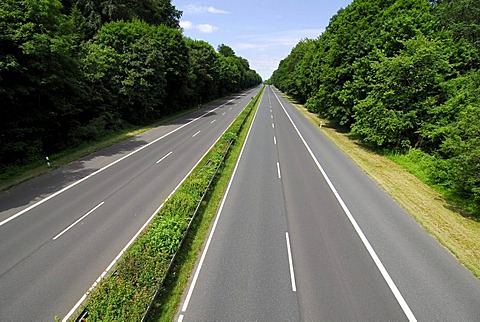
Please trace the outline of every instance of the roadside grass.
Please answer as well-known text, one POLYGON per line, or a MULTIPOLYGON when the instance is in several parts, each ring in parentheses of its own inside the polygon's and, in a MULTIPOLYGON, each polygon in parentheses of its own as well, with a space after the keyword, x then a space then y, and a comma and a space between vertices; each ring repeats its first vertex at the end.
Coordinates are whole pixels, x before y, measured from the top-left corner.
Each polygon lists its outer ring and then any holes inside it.
POLYGON ((246 120, 241 131, 226 158, 223 166, 220 170, 212 189, 208 193, 199 210, 198 214, 192 223, 191 229, 188 234, 169 275, 167 276, 164 287, 159 294, 154 304, 154 308, 149 316, 148 321, 173 321, 179 307, 182 302, 182 296, 188 285, 190 275, 195 267, 198 257, 202 250, 207 236, 210 231, 212 222, 216 214, 220 203, 224 195, 232 173, 256 110, 260 101, 260 98, 246 120))
POLYGON ((434 189, 428 185, 427 178, 418 171, 418 177, 411 173, 401 164, 401 160, 380 155, 362 145, 358 139, 324 119, 309 111, 289 97, 284 95, 304 115, 313 123, 318 126, 322 123, 325 125, 318 129, 324 134, 342 150, 365 172, 371 177, 409 213, 426 231, 432 235, 445 247, 466 267, 480 280, 480 221, 473 217, 467 216, 447 199, 442 193, 441 189, 434 189), (399 160, 398 164, 393 160, 399 160))
MULTIPOLYGON (((149 125, 139 126, 132 126, 121 130, 108 133, 100 137, 94 141, 86 142, 80 145, 49 156, 51 165, 49 168, 44 159, 38 160, 25 165, 16 165, 8 167, 4 172, 0 173, 0 192, 8 189, 23 182, 58 168, 110 146, 133 137, 157 127, 168 123, 180 117, 190 114, 199 109, 195 107, 178 112, 161 119, 149 125)), ((204 108, 221 100, 221 98, 201 106, 204 108)))

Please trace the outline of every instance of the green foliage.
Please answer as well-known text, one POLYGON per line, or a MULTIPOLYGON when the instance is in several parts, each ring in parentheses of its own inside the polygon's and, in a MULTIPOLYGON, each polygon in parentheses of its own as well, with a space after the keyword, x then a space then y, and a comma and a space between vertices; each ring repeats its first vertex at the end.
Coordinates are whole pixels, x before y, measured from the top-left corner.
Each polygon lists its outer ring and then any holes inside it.
POLYGON ((179 20, 182 13, 172 5, 170 0, 115 0, 111 1, 91 0, 64 0, 65 6, 65 11, 70 12, 73 7, 77 6, 82 14, 85 18, 85 25, 89 36, 93 36, 103 25, 109 22, 122 20, 127 21, 138 19, 142 20, 152 25, 164 25, 172 28, 179 29, 179 20))
POLYGON ((311 76, 310 65, 312 60, 315 47, 315 40, 305 39, 296 45, 289 55, 288 59, 281 61, 277 70, 273 73, 271 82, 276 84, 279 89, 298 99, 303 103, 306 101, 308 93, 311 91, 309 80, 311 76))
POLYGON ((86 43, 84 47, 83 69, 91 87, 103 90, 102 99, 103 107, 109 110, 113 113, 118 112, 121 118, 131 123, 143 123, 148 120, 159 116, 165 100, 167 83, 166 74, 166 65, 162 51, 162 42, 157 35, 164 31, 140 21, 132 22, 114 22, 104 25, 93 39, 86 43))
POLYGON ((177 25, 181 14, 168 0, 121 0, 109 1, 87 0, 40 0, 0 1, 0 100, 2 104, 2 117, 0 121, 0 171, 38 161, 46 156, 74 147, 117 130, 129 124, 144 124, 186 108, 260 83, 261 79, 256 72, 250 69, 247 60, 233 55, 227 58, 217 52, 208 44, 185 39, 177 25))
POLYGON ((363 137, 364 141, 378 147, 382 146, 407 148, 420 145, 421 136, 419 130, 430 118, 428 113, 438 102, 442 96, 440 84, 452 73, 441 42, 429 41, 422 36, 418 36, 405 42, 404 47, 395 57, 382 57, 380 62, 372 63, 374 86, 365 99, 359 101, 354 107, 354 122, 352 130, 363 137))
POLYGON ((200 40, 193 40, 187 38, 186 43, 189 49, 189 58, 190 68, 188 78, 188 86, 193 100, 198 99, 198 103, 205 102, 218 96, 219 89, 218 86, 219 72, 217 68, 217 64, 218 56, 213 47, 209 44, 200 40))
POLYGON ((442 1, 437 1, 441 4, 435 7, 439 23, 452 31, 453 35, 456 39, 465 39, 473 45, 480 51, 480 2, 476 0, 444 0, 442 1))
POLYGON ((451 178, 455 192, 459 197, 470 201, 469 210, 480 214, 480 112, 480 94, 478 90, 480 87, 480 71, 474 71, 460 78, 451 81, 454 92, 451 97, 440 109, 444 111, 449 111, 451 121, 447 123, 445 122, 440 123, 436 134, 440 134, 444 138, 441 144, 440 151, 445 157, 451 170, 451 178))
POLYGON ((480 212, 478 169, 478 127, 466 120, 476 120, 478 112, 478 78, 477 71, 480 63, 479 42, 480 37, 479 2, 470 0, 451 1, 401 0, 394 1, 366 0, 355 0, 348 7, 339 11, 331 20, 324 33, 317 40, 302 40, 280 64, 270 80, 274 85, 303 102, 309 110, 349 128, 371 147, 405 152, 415 147, 434 157, 434 162, 423 164, 435 182, 447 189, 450 196, 459 196, 465 200, 474 200, 468 207, 469 212, 480 212), (441 169, 442 176, 434 175, 441 169))
POLYGON ((218 53, 225 57, 235 57, 235 53, 233 49, 230 47, 224 44, 222 44, 218 46, 218 53))
POLYGON ((77 61, 73 57, 76 49, 74 38, 70 32, 72 28, 71 21, 61 13, 61 4, 57 1, 14 1, 8 0, 0 2, 0 100, 2 104, 2 113, 0 143, 0 168, 17 160, 27 161, 38 155, 51 152, 57 147, 62 148, 66 145, 62 138, 68 135, 68 129, 75 129, 78 125, 74 116, 80 111, 80 95, 87 90, 82 83, 82 78, 77 61))

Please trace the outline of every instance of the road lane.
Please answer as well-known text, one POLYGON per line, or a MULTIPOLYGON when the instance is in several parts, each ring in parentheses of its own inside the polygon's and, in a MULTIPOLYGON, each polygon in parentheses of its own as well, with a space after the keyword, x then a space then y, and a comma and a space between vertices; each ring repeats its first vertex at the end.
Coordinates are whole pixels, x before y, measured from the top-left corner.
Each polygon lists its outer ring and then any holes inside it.
POLYGON ((283 193, 278 175, 276 147, 273 143, 274 132, 272 128, 266 125, 270 123, 271 119, 268 101, 264 95, 254 120, 222 207, 217 217, 212 236, 208 243, 209 247, 203 255, 196 283, 192 283, 190 294, 182 306, 179 318, 184 321, 251 321, 255 320, 268 321, 291 321, 298 320, 299 316, 295 293, 292 289, 288 258, 287 243, 285 238, 286 226, 283 193))
POLYGON ((477 321, 480 314, 480 283, 445 250, 435 239, 430 236, 387 194, 285 99, 267 88, 232 182, 232 189, 225 198, 225 209, 217 215, 218 225, 208 243, 208 250, 201 255, 205 260, 191 288, 191 297, 184 302, 178 319, 201 321, 224 320, 386 321, 406 321, 477 321), (292 250, 287 249, 287 260, 290 253, 293 261, 288 261, 290 276, 276 272, 278 281, 283 284, 290 277, 290 292, 296 296, 296 306, 288 296, 284 302, 266 300, 267 294, 284 295, 287 285, 281 288, 261 277, 269 268, 273 257, 280 263, 285 254, 277 249, 279 244, 268 242, 281 228, 285 229, 285 237, 292 250), (274 316, 261 315, 267 311, 275 311, 275 307, 280 311, 274 316), (259 290, 251 285, 262 285, 263 298, 258 296, 259 290), (272 212, 282 211, 283 217, 271 216, 272 212), (290 316, 283 310, 287 307, 292 311, 290 316), (257 308, 259 302, 265 310, 257 308), (269 251, 277 255, 269 257, 269 251))
POLYGON ((319 161, 371 244, 414 314, 419 321, 477 321, 480 314, 480 282, 431 236, 368 176, 327 138, 319 133, 318 129, 284 98, 278 94, 280 100, 319 161))
POLYGON ((283 173, 282 180, 284 188, 289 230, 292 246, 293 260, 296 266, 297 290, 302 320, 371 321, 393 320, 397 321, 408 320, 392 292, 338 201, 274 95, 272 105, 276 123, 279 157, 283 173))
MULTIPOLYGON (((67 313, 151 215, 250 100, 258 88, 254 92, 242 95, 214 111, 203 116, 172 134, 134 154, 18 217, 0 226, 0 320, 37 321, 51 321, 55 315, 62 317, 67 313), (103 205, 83 219, 57 239, 52 239, 103 201, 103 205), (171 155, 160 163, 155 162, 171 151, 171 155), (209 124, 214 116, 218 122, 209 124), (235 104, 239 104, 233 110, 228 109, 235 104), (220 117, 224 110, 229 112, 220 117)), ((61 189, 72 183, 72 178, 78 179, 74 174, 59 181, 49 181, 41 177, 3 194, 0 198, 2 220, 32 205, 34 201, 55 192, 52 186, 61 189), (34 183, 45 183, 41 187, 34 183)), ((94 166, 90 169, 84 169, 83 173, 91 173, 131 152, 121 148, 119 154, 110 153, 115 149, 109 148, 106 153, 98 153, 99 161, 86 160, 94 166)), ((176 121, 176 128, 188 123, 201 113, 176 121)), ((141 143, 153 142, 157 137, 146 132, 141 143)), ((51 178, 58 180, 58 176, 46 175, 51 178)), ((130 148, 138 148, 137 144, 131 144, 130 148)))
POLYGON ((225 198, 225 207, 218 213, 219 218, 200 267, 180 312, 179 319, 200 321, 221 320, 358 320, 366 321, 391 319, 399 321, 407 319, 399 304, 334 196, 271 91, 267 89, 262 100, 232 182, 232 187, 225 198), (270 280, 263 275, 271 277, 273 272, 277 277, 270 280), (277 296, 275 301, 269 300, 273 295, 277 296))

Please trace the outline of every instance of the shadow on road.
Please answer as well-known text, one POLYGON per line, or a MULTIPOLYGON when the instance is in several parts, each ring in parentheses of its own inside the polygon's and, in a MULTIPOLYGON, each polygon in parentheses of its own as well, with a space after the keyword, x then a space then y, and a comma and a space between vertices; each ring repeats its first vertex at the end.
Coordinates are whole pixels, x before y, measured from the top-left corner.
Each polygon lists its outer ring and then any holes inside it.
POLYGON ((111 146, 96 152, 88 156, 73 162, 63 167, 44 174, 25 182, 6 191, 0 193, 0 221, 20 211, 27 206, 39 201, 52 194, 100 169, 110 163, 148 143, 135 137, 111 146))
MULTIPOLYGON (((184 125, 199 117, 208 118, 212 118, 218 115, 215 111, 205 114, 206 110, 214 108, 213 104, 200 108, 185 116, 172 120, 165 124, 132 138, 103 149, 60 168, 41 175, 31 180, 25 182, 0 193, 0 221, 1 221, 17 213, 28 206, 37 202, 81 179, 122 157, 130 153, 179 126, 184 125)), ((216 103, 216 107, 225 103, 224 107, 235 103, 224 100, 216 103)), ((239 95, 228 98, 229 99, 242 97, 239 95)))

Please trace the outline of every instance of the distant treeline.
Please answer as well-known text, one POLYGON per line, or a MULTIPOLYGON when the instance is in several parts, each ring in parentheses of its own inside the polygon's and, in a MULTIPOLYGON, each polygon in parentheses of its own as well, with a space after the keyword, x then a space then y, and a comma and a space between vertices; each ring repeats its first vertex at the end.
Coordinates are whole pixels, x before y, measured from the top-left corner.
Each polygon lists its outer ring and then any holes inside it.
POLYGON ((424 164, 429 181, 454 198, 461 200, 470 212, 480 214, 480 70, 480 1, 476 0, 354 0, 352 4, 338 12, 331 20, 324 33, 314 40, 303 39, 280 64, 270 80, 275 86, 304 103, 308 109, 350 130, 366 144, 380 150, 406 154, 412 161, 424 164))
POLYGON ((0 172, 9 165, 26 163, 93 139, 110 131, 118 130, 128 125, 144 124, 169 114, 261 83, 261 77, 249 67, 248 61, 235 55, 234 51, 226 45, 219 46, 218 52, 208 43, 184 37, 179 26, 180 12, 167 0, 1 0, 0 6, 0 172))

